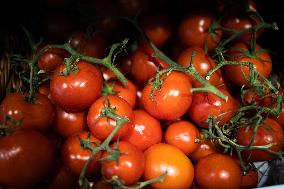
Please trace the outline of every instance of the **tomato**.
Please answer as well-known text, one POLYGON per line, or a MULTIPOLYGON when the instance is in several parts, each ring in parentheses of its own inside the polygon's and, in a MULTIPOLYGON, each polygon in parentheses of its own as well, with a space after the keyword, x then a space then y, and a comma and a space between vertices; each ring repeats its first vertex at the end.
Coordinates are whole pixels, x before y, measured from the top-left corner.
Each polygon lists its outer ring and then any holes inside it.
POLYGON ((230 119, 235 113, 237 111, 238 105, 236 101, 226 90, 222 89, 219 90, 224 94, 224 95, 228 97, 228 98, 227 102, 221 99, 212 93, 201 92, 197 92, 193 94, 193 97, 192 104, 189 110, 189 115, 194 122, 199 126, 206 128, 208 128, 209 124, 205 122, 208 119, 209 115, 214 116, 220 116, 216 118, 218 120, 220 125, 221 125, 230 120, 230 119))
MULTIPOLYGON (((190 66, 191 57, 194 52, 195 55, 192 60, 192 64, 198 73, 203 77, 205 77, 207 73, 208 72, 216 66, 216 64, 213 59, 208 56, 202 48, 196 47, 193 47, 185 49, 178 58, 177 62, 184 67, 186 67, 190 66)), ((221 73, 218 69, 218 71, 214 73, 210 76, 209 82, 214 85, 220 84, 221 73)), ((191 81, 194 87, 199 87, 202 85, 192 76, 190 76, 191 81)))
POLYGON ((219 152, 219 150, 213 142, 208 139, 204 139, 198 143, 198 147, 189 155, 189 157, 193 162, 197 162, 207 156, 211 154, 219 152))
POLYGON ((256 188, 258 184, 258 179, 259 179, 258 175, 258 171, 256 169, 252 169, 246 174, 248 175, 243 175, 242 178, 241 185, 241 189, 247 189, 256 188))
POLYGON ((172 35, 172 28, 170 20, 172 20, 165 14, 151 14, 143 17, 141 22, 142 28, 147 37, 158 47, 160 48, 164 46, 165 43, 169 41, 169 40, 172 35))
POLYGON ((222 32, 220 29, 216 28, 212 28, 212 23, 213 25, 215 21, 216 23, 215 16, 209 12, 204 12, 199 11, 199 12, 196 11, 189 15, 183 19, 180 23, 178 30, 178 35, 180 40, 184 45, 189 47, 196 46, 202 48, 204 48, 206 44, 207 46, 209 51, 211 51, 217 46, 220 41, 222 36, 222 32))
POLYGON ((84 55, 90 56, 96 58, 104 58, 104 57, 106 54, 107 43, 105 38, 103 34, 99 32, 96 32, 90 36, 86 37, 86 39, 81 42, 78 48, 78 52, 84 55))
POLYGON ((26 99, 28 94, 22 95, 19 93, 11 93, 5 97, 0 106, 0 123, 6 124, 14 129, 17 128, 17 124, 20 123, 20 127, 24 129, 35 129, 43 131, 49 129, 52 124, 55 116, 54 109, 53 105, 48 98, 48 97, 42 94, 35 94, 34 97, 35 97, 34 102, 28 102, 26 99), (12 122, 7 120, 7 117, 11 118, 12 122), (16 121, 18 123, 12 123, 16 121))
POLYGON ((195 179, 199 187, 205 189, 236 189, 240 188, 242 178, 242 174, 241 170, 239 166, 235 161, 234 159, 229 156, 224 154, 214 153, 203 158, 199 161, 195 167, 195 179))
MULTIPOLYGON (((137 50, 133 52, 132 57, 131 73, 131 77, 139 84, 144 85, 149 79, 155 75, 158 70, 169 67, 168 66, 168 65, 160 59, 151 56, 141 48, 138 48, 137 50)), ((148 51, 147 48, 146 51, 148 51)))
POLYGON ((108 118, 104 116, 100 117, 103 109, 104 107, 108 107, 108 105, 114 110, 117 115, 123 116, 127 117, 130 120, 121 126, 121 127, 115 135, 112 140, 114 141, 118 139, 118 138, 121 139, 125 138, 129 133, 132 126, 133 128, 133 123, 134 115, 132 109, 128 103, 124 100, 117 96, 109 96, 105 97, 102 97, 93 103, 88 112, 87 119, 87 123, 90 130, 94 135, 95 136, 101 140, 105 140, 117 125, 116 121, 112 119, 108 118))
MULTIPOLYGON (((120 141, 118 145, 118 149, 121 154, 120 155, 118 159, 118 161, 112 160, 106 160, 102 161, 102 166, 101 171, 103 176, 107 179, 111 179, 113 175, 118 177, 118 178, 123 184, 128 186, 136 183, 144 173, 145 159, 143 152, 139 149, 130 143, 125 141, 120 141)), ((106 152, 105 152, 102 157, 103 158, 108 156, 110 155, 106 152)), ((113 144, 111 149, 114 149, 115 144, 113 144)))
POLYGON ((129 80, 127 80, 128 85, 129 86, 125 87, 120 83, 122 82, 116 81, 111 81, 108 83, 111 87, 112 84, 113 86, 112 88, 113 92, 117 93, 116 95, 121 98, 128 102, 132 109, 136 104, 136 94, 137 90, 135 85, 129 80))
POLYGON ((54 71, 59 65, 63 63, 64 59, 65 58, 69 55, 68 54, 65 50, 61 49, 51 48, 40 54, 38 61, 38 67, 42 70, 46 71, 48 73, 54 71))
MULTIPOLYGON (((230 14, 226 14, 221 23, 223 27, 228 29, 237 31, 238 32, 254 27, 261 22, 260 21, 258 18, 254 17, 250 17, 245 15, 246 14, 228 13, 230 14)), ((246 32, 248 33, 245 33, 236 39, 236 41, 245 43, 249 43, 251 39, 251 32, 246 32)), ((233 34, 229 32, 224 32, 224 36, 227 37, 229 37, 233 34)), ((256 37, 259 37, 261 34, 263 30, 258 30, 256 37)))
POLYGON ((65 76, 61 73, 66 69, 66 65, 62 65, 57 68, 54 73, 50 83, 50 92, 53 100, 63 109, 67 111, 75 112, 79 112, 84 110, 90 107, 93 102, 100 96, 103 83, 102 77, 96 66, 82 60, 77 63, 78 71, 72 71, 69 75, 65 76))
MULTIPOLYGON (((85 164, 90 157, 92 153, 93 152, 89 149, 85 149, 81 146, 81 142, 80 139, 85 140, 89 139, 92 143, 93 147, 97 147, 97 144, 100 144, 100 141, 91 134, 88 132, 85 131, 78 133, 75 135, 69 136, 64 143, 61 150, 61 159, 64 165, 74 174, 78 176, 79 176, 85 164)), ((101 157, 102 153, 99 151, 95 156, 87 169, 86 175, 89 175, 94 173, 98 171, 100 167, 100 163, 98 161, 101 157)))
MULTIPOLYGON (((267 78, 271 72, 272 70, 272 61, 267 51, 261 51, 262 49, 258 44, 256 47, 256 51, 260 51, 256 52, 255 56, 249 55, 244 54, 243 51, 247 51, 248 53, 249 46, 243 43, 237 43, 232 46, 232 50, 228 51, 228 56, 229 60, 241 62, 251 62, 257 71, 263 76, 267 78)), ((248 67, 247 66, 237 65, 228 65, 224 67, 225 73, 225 74, 230 81, 234 84, 240 86, 247 84, 248 84, 250 71, 248 67)))
POLYGON ((172 123, 167 129, 165 133, 165 142, 172 145, 177 147, 181 150, 187 155, 191 154, 191 153, 197 149, 199 145, 195 140, 199 138, 200 136, 198 128, 191 123, 187 121, 177 121, 179 122, 172 123))
POLYGON ((134 17, 138 15, 139 11, 140 11, 146 8, 148 3, 148 0, 116 0, 119 4, 118 6, 122 14, 123 15, 129 17, 134 17))
POLYGON ((134 126, 135 127, 131 128, 130 132, 126 140, 132 144, 133 144, 141 150, 143 151, 153 145, 161 142, 162 138, 162 131, 161 126, 159 121, 153 117, 143 110, 134 110, 134 123, 133 121, 134 126))
POLYGON ((83 131, 87 129, 87 121, 86 116, 87 118, 86 112, 67 112, 58 106, 56 106, 56 118, 54 122, 54 127, 57 133, 66 138, 67 137, 77 133, 83 131))
MULTIPOLYGON (((274 144, 268 149, 275 152, 280 152, 283 146, 283 131, 281 126, 275 121, 269 118, 268 118, 264 120, 264 123, 259 126, 254 139, 252 143, 252 146, 261 146, 269 144, 274 144)), ((252 161, 264 161, 274 159, 278 157, 274 155, 273 155, 266 151, 262 150, 243 150, 242 153, 243 157, 252 161)), ((236 137, 238 144, 242 145, 247 146, 249 145, 252 139, 253 133, 253 129, 252 127, 246 128, 247 127, 242 127, 237 130, 236 137)))
POLYGON ((44 180, 51 172, 53 168, 55 161, 55 154, 53 146, 47 138, 39 132, 30 130, 18 130, 10 135, 6 136, 0 138, 0 186, 5 186, 9 188, 31 188, 35 185, 44 180))
POLYGON ((191 84, 189 78, 186 74, 175 71, 173 71, 167 76, 164 75, 165 79, 162 84, 160 90, 153 90, 153 100, 151 97, 151 91, 154 89, 152 85, 148 83, 145 86, 142 93, 142 102, 145 109, 149 113, 154 117, 158 119, 165 120, 174 120, 180 117, 186 113, 190 106, 192 101, 191 84))
POLYGON ((166 173, 165 179, 161 182, 158 182, 151 184, 151 187, 155 189, 176 188, 189 188, 192 184, 194 175, 194 171, 192 163, 184 153, 176 147, 172 146, 173 145, 159 143, 154 145, 149 148, 144 152, 145 156, 145 166, 144 179, 147 180, 151 179, 156 178, 166 173))
POLYGON ((66 168, 62 165, 61 165, 56 169, 55 173, 51 179, 51 180, 49 183, 47 188, 50 189, 77 189, 78 187, 78 182, 77 184, 78 179, 77 176, 76 176, 72 173, 66 168))
POLYGON ((83 43, 87 40, 86 34, 84 32, 80 31, 76 31, 72 33, 71 33, 69 37, 68 36, 67 41, 72 48, 74 49, 78 49, 82 44, 83 43))

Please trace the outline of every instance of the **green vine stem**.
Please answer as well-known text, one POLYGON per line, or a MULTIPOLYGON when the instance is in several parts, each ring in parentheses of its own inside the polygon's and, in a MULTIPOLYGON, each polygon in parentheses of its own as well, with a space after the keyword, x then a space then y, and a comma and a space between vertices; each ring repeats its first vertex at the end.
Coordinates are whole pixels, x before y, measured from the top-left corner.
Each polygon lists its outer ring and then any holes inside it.
POLYGON ((62 45, 49 45, 42 49, 40 53, 42 53, 46 51, 47 49, 52 48, 64 49, 65 50, 71 55, 72 59, 75 58, 75 60, 84 60, 89 62, 92 63, 98 64, 106 67, 107 68, 117 76, 117 77, 122 83, 126 88, 127 86, 127 80, 125 77, 113 63, 113 60, 116 56, 120 49, 125 47, 128 41, 128 39, 125 39, 121 42, 123 43, 116 43, 111 46, 109 53, 105 58, 101 59, 96 58, 85 55, 82 54, 73 49, 68 43, 66 43, 62 45))

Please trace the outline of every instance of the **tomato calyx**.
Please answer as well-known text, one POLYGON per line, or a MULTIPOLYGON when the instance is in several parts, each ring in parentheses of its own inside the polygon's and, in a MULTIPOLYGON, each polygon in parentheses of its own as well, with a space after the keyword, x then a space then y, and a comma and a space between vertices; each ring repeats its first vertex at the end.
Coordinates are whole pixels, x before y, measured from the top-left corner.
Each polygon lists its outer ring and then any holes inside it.
POLYGON ((119 93, 119 91, 116 91, 113 89, 116 83, 117 82, 113 82, 109 84, 110 83, 104 82, 102 90, 102 96, 113 95, 115 95, 119 93))

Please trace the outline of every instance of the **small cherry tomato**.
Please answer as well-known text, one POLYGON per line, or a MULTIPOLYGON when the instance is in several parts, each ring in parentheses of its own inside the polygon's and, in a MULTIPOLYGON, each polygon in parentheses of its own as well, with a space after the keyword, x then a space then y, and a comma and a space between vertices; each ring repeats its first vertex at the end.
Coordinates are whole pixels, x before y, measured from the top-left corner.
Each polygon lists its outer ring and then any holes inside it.
POLYGON ((149 148, 144 152, 145 156, 145 166, 144 179, 146 180, 153 179, 166 174, 165 179, 162 181, 151 184, 151 187, 155 189, 176 188, 188 188, 192 185, 194 174, 194 169, 192 164, 190 160, 183 152, 176 147, 168 144, 159 143, 154 145, 149 148))
MULTIPOLYGON (((111 179, 113 175, 118 177, 118 178, 123 184, 128 186, 136 183, 144 173, 145 162, 145 158, 143 152, 131 143, 124 141, 120 141, 118 145, 118 149, 120 153, 120 156, 118 157, 118 161, 114 160, 103 160, 102 162, 102 166, 101 171, 103 176, 107 179, 111 179)), ((106 151, 101 158, 105 158, 110 155, 106 151)), ((117 144, 113 144, 111 148, 114 149, 117 144)))
MULTIPOLYGON (((75 135, 69 136, 64 143, 61 150, 61 159, 64 165, 74 174, 78 176, 79 176, 85 164, 90 157, 92 153, 93 152, 89 149, 84 149, 81 145, 81 140, 88 140, 92 143, 92 147, 97 147, 97 144, 100 144, 101 142, 91 134, 88 132, 85 131, 78 133, 75 135)), ((98 171, 100 167, 100 163, 98 161, 101 157, 102 153, 99 151, 95 156, 87 169, 86 174, 87 175, 93 174, 98 171)))
POLYGON ((154 88, 150 83, 146 84, 143 90, 142 95, 142 102, 145 109, 149 113, 154 117, 158 119, 165 120, 174 120, 184 115, 191 105, 192 99, 192 95, 191 91, 192 86, 189 78, 186 74, 175 71, 172 71, 168 76, 164 75, 161 77, 166 77, 161 85, 160 89, 156 90, 154 88))
POLYGON ((52 99, 63 109, 67 111, 74 112, 79 112, 84 110, 90 107, 93 102, 101 95, 101 91, 103 82, 101 74, 95 66, 87 62, 81 60, 77 64, 78 70, 73 71, 65 76, 63 73, 65 69, 66 72, 66 65, 62 65, 58 67, 55 71, 51 80, 50 87, 50 91, 52 99))
POLYGON ((14 128, 19 128, 28 129, 35 129, 43 131, 47 130, 52 124, 55 116, 53 104, 50 101, 47 96, 38 93, 34 95, 34 102, 27 102, 27 94, 23 95, 19 93, 11 93, 5 97, 0 106, 0 123, 5 124, 14 128))
POLYGON ((131 129, 129 134, 126 140, 134 145, 143 151, 153 145, 161 142, 162 138, 162 131, 161 126, 159 121, 153 117, 143 110, 134 110, 134 127, 132 128, 131 129))
MULTIPOLYGON (((251 145, 254 146, 261 146, 270 144, 274 144, 272 146, 268 148, 270 150, 274 152, 280 152, 283 147, 283 131, 281 126, 275 121, 269 118, 265 119, 264 123, 259 126, 256 132, 256 134, 253 141, 251 145)), ((254 162, 259 161, 264 161, 274 159, 278 157, 264 150, 257 149, 255 150, 244 150, 242 151, 242 155, 247 159, 254 162)), ((236 136, 238 143, 238 144, 242 145, 247 146, 251 143, 254 128, 250 127, 249 128, 243 127, 242 127, 237 130, 236 136)))
POLYGON ((191 154, 191 153, 197 149, 199 145, 196 141, 200 136, 199 130, 192 123, 185 121, 178 121, 169 125, 165 133, 165 142, 174 146, 175 146, 181 150, 187 155, 191 154))
POLYGON ((133 124, 134 115, 132 109, 128 103, 124 100, 117 96, 109 96, 105 97, 101 97, 96 101, 95 101, 89 109, 87 117, 87 121, 88 127, 90 130, 94 135, 96 137, 101 140, 105 140, 110 134, 117 125, 116 121, 112 119, 105 116, 101 116, 103 109, 106 107, 112 108, 117 115, 128 117, 129 121, 125 123, 120 127, 118 131, 112 139, 114 141, 118 139, 123 139, 128 136, 128 135, 133 124))
POLYGON ((239 189, 241 185, 242 177, 242 173, 240 167, 235 161, 234 159, 229 156, 224 154, 214 153, 203 158, 199 161, 198 161, 196 166, 195 167, 195 179, 199 187, 205 189, 239 189))

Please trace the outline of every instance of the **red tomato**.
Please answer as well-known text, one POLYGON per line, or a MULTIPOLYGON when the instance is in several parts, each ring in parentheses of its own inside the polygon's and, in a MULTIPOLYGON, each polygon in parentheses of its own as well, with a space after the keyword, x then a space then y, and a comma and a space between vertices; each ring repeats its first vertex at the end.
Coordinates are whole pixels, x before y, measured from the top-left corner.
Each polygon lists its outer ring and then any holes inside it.
POLYGON ((143 151, 153 145, 161 142, 162 138, 162 131, 161 126, 159 121, 153 117, 143 110, 135 110, 134 113, 134 126, 135 127, 131 128, 129 135, 126 139, 127 141, 133 144, 141 150, 143 151))
POLYGON ((151 187, 155 189, 176 188, 189 188, 192 184, 194 175, 194 171, 193 166, 191 162, 185 154, 180 150, 172 145, 159 143, 154 145, 149 148, 144 152, 145 156, 145 166, 144 179, 147 180, 151 179, 156 178, 166 173, 166 176, 163 182, 158 182, 151 184, 151 187))
POLYGON ((124 100, 117 96, 109 96, 105 97, 102 97, 93 103, 88 112, 87 119, 87 123, 90 130, 94 135, 95 136, 101 140, 105 140, 117 125, 116 121, 112 119, 105 117, 100 117, 103 109, 104 107, 108 107, 110 104, 110 108, 114 109, 115 113, 121 116, 125 116, 130 120, 121 126, 121 127, 115 135, 112 140, 114 141, 118 139, 118 138, 121 139, 125 138, 129 133, 132 126, 133 128, 133 123, 134 115, 132 109, 128 103, 124 100))
POLYGON ((194 151, 189 155, 190 159, 194 162, 197 162, 207 156, 211 154, 219 152, 218 148, 217 148, 213 142, 207 139, 204 139, 198 143, 198 146, 195 151, 194 151))
POLYGON ((106 53, 107 43, 102 33, 97 32, 92 35, 93 36, 88 37, 80 43, 80 44, 77 51, 84 55, 90 56, 96 58, 102 58, 104 57, 106 53))
POLYGON ((28 130, 19 130, 8 136, 0 137, 0 182, 1 186, 5 186, 9 188, 30 188, 40 182, 47 178, 47 177, 51 172, 53 168, 55 161, 55 154, 54 149, 52 145, 48 139, 40 133, 36 131, 28 130))
POLYGON ((112 89, 115 94, 117 91, 117 96, 123 99, 127 102, 128 102, 132 109, 136 104, 136 94, 137 90, 135 85, 129 80, 128 81, 128 85, 129 86, 125 87, 118 81, 111 81, 107 84, 112 85, 114 85, 112 89))
POLYGON ((67 169, 62 165, 60 165, 55 172, 55 173, 52 178, 48 185, 48 189, 77 189, 78 187, 78 182, 77 184, 78 179, 77 176, 76 176, 67 169))
POLYGON ((151 15, 147 15, 142 18, 142 28, 147 37, 158 47, 160 48, 163 47, 166 42, 168 42, 172 34, 172 28, 170 20, 172 20, 165 14, 153 14, 151 15))
POLYGON ((226 90, 222 89, 220 89, 221 92, 228 97, 227 103, 212 93, 198 92, 197 92, 193 94, 193 99, 192 104, 189 110, 189 115, 194 122, 199 126, 206 128, 208 128, 209 124, 205 122, 208 118, 209 115, 214 116, 219 116, 217 119, 221 125, 230 120, 230 119, 235 113, 238 107, 238 105, 236 101, 226 90))
MULTIPOLYGON (((61 157, 62 161, 67 168, 73 173, 78 176, 79 176, 85 164, 90 157, 92 153, 93 152, 89 149, 84 149, 81 145, 80 139, 85 140, 89 139, 93 144, 93 147, 97 147, 97 144, 100 144, 100 141, 91 134, 88 132, 85 131, 78 133, 75 135, 69 136, 64 143, 61 150, 61 157)), ((97 160, 101 158, 102 153, 99 151, 95 156, 91 162, 87 170, 86 175, 89 175, 94 173, 100 168, 100 164, 97 160)))
MULTIPOLYGON (((273 144, 269 149, 274 152, 278 152, 282 149, 283 145, 283 131, 280 125, 275 121, 269 118, 267 118, 262 125, 259 126, 257 131, 253 142, 252 143, 253 146, 260 146, 269 144, 273 144)), ((251 161, 264 161, 274 159, 278 157, 276 156, 275 156, 266 151, 262 150, 246 150, 242 151, 243 157, 250 160, 251 161)), ((249 126, 248 130, 246 127, 242 127, 237 130, 237 134, 236 136, 237 140, 240 145, 248 146, 250 143, 252 139, 253 133, 253 128, 249 126)))
POLYGON ((5 97, 0 106, 0 123, 5 124, 5 119, 7 125, 17 129, 17 124, 7 121, 7 117, 11 118, 14 121, 20 123, 20 127, 26 129, 35 129, 43 131, 49 129, 52 124, 55 116, 53 104, 50 101, 45 95, 41 94, 34 94, 35 99, 34 102, 28 103, 26 99, 27 95, 22 95, 19 93, 11 93, 5 97))
POLYGON ((57 133, 66 138, 67 137, 75 134, 79 132, 83 131, 87 129, 87 121, 86 116, 87 116, 85 112, 67 112, 58 106, 56 106, 56 118, 54 124, 55 129, 57 133))
POLYGON ((241 189, 246 189, 257 188, 258 182, 259 182, 258 171, 256 169, 252 169, 246 174, 248 175, 243 175, 242 178, 241 185, 241 189))
POLYGON ((197 149, 199 145, 195 140, 199 138, 200 134, 198 128, 191 123, 186 121, 179 121, 170 125, 167 129, 165 133, 165 142, 174 146, 175 146, 181 150, 187 155, 191 154, 191 153, 197 149))
POLYGON ((66 69, 66 66, 64 65, 59 66, 54 73, 50 85, 50 92, 53 100, 62 108, 67 111, 75 112, 79 112, 84 110, 90 107, 93 102, 100 96, 103 82, 102 77, 96 66, 84 61, 79 61, 77 65, 79 71, 72 71, 69 75, 65 76, 61 73, 66 69))
POLYGON ((241 169, 234 159, 227 155, 216 153, 214 153, 203 158, 199 161, 195 167, 195 179, 199 187, 205 189, 239 189, 241 185, 242 175, 241 169))
MULTIPOLYGON (((246 15, 244 14, 240 14, 232 13, 234 14, 229 13, 224 17, 221 24, 225 28, 239 32, 253 27, 260 23, 260 20, 255 17, 244 16, 246 15)), ((248 33, 245 33, 235 40, 237 41, 249 44, 249 43, 251 39, 251 32, 246 32, 248 33)), ((228 38, 229 37, 233 34, 229 32, 224 32, 224 36, 228 38)), ((258 38, 261 34, 263 30, 258 30, 256 38, 257 36, 258 38)))
MULTIPOLYGON (((238 43, 234 45, 233 45, 231 50, 228 52, 228 56, 229 60, 241 62, 251 62, 258 72, 263 76, 267 78, 272 70, 272 61, 267 51, 262 51, 258 53, 253 57, 243 54, 243 51, 248 51, 249 47, 249 46, 243 43, 238 43)), ((235 65, 228 65, 224 67, 225 73, 228 79, 234 84, 240 86, 247 84, 248 84, 250 70, 247 66, 235 65)), ((259 51, 262 49, 259 45, 257 45, 255 50, 259 51)))
POLYGON ((147 111, 149 113, 153 116, 158 119, 165 120, 174 120, 184 115, 189 108, 191 104, 192 100, 191 85, 189 77, 186 74, 174 71, 172 71, 165 79, 159 90, 153 90, 153 99, 151 97, 151 92, 153 89, 153 86, 148 83, 145 86, 142 93, 142 102, 144 107, 147 111))
MULTIPOLYGON (((112 160, 108 160, 102 161, 102 167, 101 171, 103 176, 107 179, 111 179, 113 175, 114 176, 117 176, 122 183, 127 186, 135 184, 140 178, 143 174, 144 172, 145 162, 145 158, 143 152, 139 149, 130 143, 125 141, 120 141, 118 145, 118 149, 121 154, 120 155, 118 159, 118 161, 112 160)), ((106 157, 109 155, 106 151, 102 157, 106 157)), ((112 144, 112 149, 113 149, 116 144, 112 144)))
POLYGON ((42 70, 46 71, 48 73, 54 71, 59 65, 63 64, 64 60, 64 58, 68 57, 68 53, 65 50, 61 49, 51 48, 41 54, 40 55, 38 61, 38 67, 42 70))
MULTIPOLYGON (((194 67, 197 71, 203 77, 205 77, 207 73, 208 72, 213 68, 217 65, 216 64, 213 59, 208 56, 202 48, 196 47, 192 47, 184 50, 180 55, 177 61, 178 63, 184 67, 186 67, 190 66, 190 64, 192 53, 196 54, 193 58, 192 63, 194 67)), ((210 78, 209 81, 211 84, 216 85, 220 84, 221 75, 221 71, 216 71, 218 72, 213 73, 210 78)), ((194 87, 199 87, 202 85, 192 76, 190 76, 191 81, 194 87)))
POLYGON ((180 41, 185 45, 189 47, 196 46, 202 48, 204 48, 207 43, 208 50, 211 51, 217 46, 221 39, 222 35, 222 31, 219 29, 211 30, 210 28, 215 21, 216 23, 215 16, 213 15, 209 12, 195 12, 190 15, 184 18, 181 22, 178 29, 178 33, 180 41))
MULTIPOLYGON (((138 48, 137 50, 133 52, 132 57, 131 73, 131 77, 139 84, 144 85, 149 79, 155 75, 158 70, 168 67, 168 65, 160 59, 151 56, 141 48, 138 48)), ((148 51, 147 48, 146 51, 148 51)))
POLYGON ((84 42, 88 39, 87 38, 84 32, 78 31, 72 33, 71 34, 68 38, 67 41, 73 49, 78 49, 80 45, 81 47, 82 43, 86 43, 84 42))

